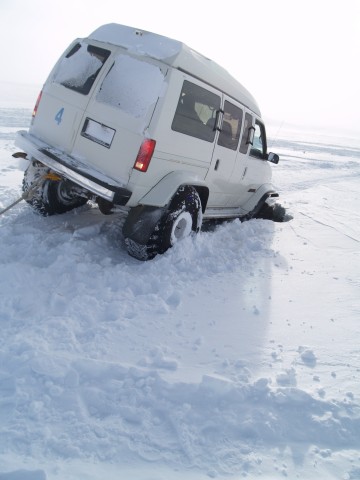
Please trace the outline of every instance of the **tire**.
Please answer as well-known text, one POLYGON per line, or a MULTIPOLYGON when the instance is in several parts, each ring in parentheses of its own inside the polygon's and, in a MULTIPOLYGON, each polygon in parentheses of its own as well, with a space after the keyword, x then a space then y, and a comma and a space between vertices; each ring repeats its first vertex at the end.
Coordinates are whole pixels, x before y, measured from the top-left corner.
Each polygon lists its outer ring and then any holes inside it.
POLYGON ((125 239, 126 246, 129 254, 134 257, 140 260, 149 260, 153 258, 158 254, 164 253, 178 242, 187 237, 200 231, 202 222, 202 208, 200 198, 195 188, 188 186, 180 187, 166 211, 157 224, 145 245, 140 244, 130 238, 125 239))
POLYGON ((256 218, 270 220, 274 222, 284 222, 289 220, 293 217, 286 215, 286 209, 281 205, 277 203, 271 205, 267 205, 266 201, 260 210, 255 217, 256 218))
POLYGON ((44 216, 48 216, 56 214, 61 214, 83 205, 87 202, 87 199, 74 194, 75 185, 70 181, 65 179, 55 180, 46 178, 40 179, 51 173, 47 167, 38 162, 31 162, 29 166, 25 172, 22 187, 24 193, 28 193, 37 182, 35 189, 31 191, 29 195, 25 200, 35 211, 44 216))

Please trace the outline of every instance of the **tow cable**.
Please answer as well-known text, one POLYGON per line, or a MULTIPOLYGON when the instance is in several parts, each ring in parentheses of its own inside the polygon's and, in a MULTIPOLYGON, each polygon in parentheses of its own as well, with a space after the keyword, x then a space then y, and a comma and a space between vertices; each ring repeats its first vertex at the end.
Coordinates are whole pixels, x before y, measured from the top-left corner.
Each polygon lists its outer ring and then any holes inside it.
POLYGON ((31 186, 27 191, 23 192, 23 194, 15 201, 3 210, 0 210, 0 215, 4 214, 23 200, 27 200, 31 199, 36 189, 40 184, 42 181, 47 180, 57 181, 61 180, 61 177, 53 173, 48 173, 39 177, 31 186))

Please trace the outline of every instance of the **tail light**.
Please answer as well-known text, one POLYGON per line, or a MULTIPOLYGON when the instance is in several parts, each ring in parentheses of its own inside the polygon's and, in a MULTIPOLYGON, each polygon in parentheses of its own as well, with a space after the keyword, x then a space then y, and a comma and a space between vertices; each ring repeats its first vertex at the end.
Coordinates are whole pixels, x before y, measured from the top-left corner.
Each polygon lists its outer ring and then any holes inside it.
POLYGON ((155 148, 156 142, 155 140, 149 139, 145 139, 142 143, 139 150, 135 163, 133 168, 142 172, 146 172, 149 166, 155 148))
POLYGON ((36 115, 38 108, 42 95, 42 91, 41 90, 38 96, 33 110, 32 117, 32 121, 33 121, 36 115))

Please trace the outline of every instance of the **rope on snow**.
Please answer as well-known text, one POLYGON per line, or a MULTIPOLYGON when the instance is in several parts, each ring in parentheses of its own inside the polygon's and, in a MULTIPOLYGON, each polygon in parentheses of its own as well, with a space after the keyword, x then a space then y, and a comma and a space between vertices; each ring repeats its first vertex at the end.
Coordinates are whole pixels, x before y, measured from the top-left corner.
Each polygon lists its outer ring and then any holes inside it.
POLYGON ((7 207, 4 209, 0 211, 0 215, 4 214, 12 208, 23 200, 27 200, 31 198, 36 189, 42 181, 46 179, 59 181, 59 177, 50 173, 41 176, 32 184, 30 188, 26 191, 15 201, 7 207))

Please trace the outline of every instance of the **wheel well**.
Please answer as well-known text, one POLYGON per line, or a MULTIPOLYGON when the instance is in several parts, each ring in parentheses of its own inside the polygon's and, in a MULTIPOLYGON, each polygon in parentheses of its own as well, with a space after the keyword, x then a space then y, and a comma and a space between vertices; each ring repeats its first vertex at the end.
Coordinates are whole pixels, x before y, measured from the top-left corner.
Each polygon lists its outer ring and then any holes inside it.
POLYGON ((205 211, 209 195, 209 191, 207 187, 203 186, 195 185, 188 185, 194 188, 197 192, 199 196, 201 201, 202 210, 203 214, 205 211))

